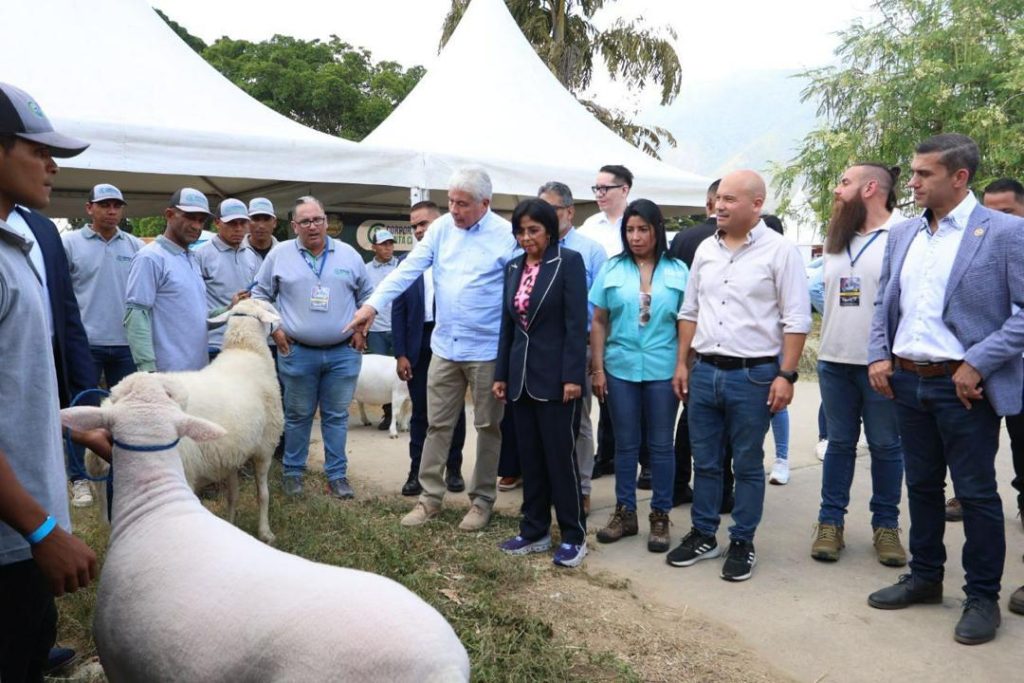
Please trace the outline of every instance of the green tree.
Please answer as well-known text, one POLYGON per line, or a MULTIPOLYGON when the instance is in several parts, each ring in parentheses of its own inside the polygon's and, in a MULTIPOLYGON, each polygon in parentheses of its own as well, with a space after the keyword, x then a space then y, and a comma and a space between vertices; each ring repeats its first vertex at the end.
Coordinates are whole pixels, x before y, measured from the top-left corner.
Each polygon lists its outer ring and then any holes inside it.
POLYGON ((222 37, 203 51, 203 57, 231 81, 267 106, 303 124, 326 133, 360 141, 386 118, 422 77, 424 69, 418 65, 405 70, 399 63, 388 61, 374 62, 368 50, 353 47, 333 35, 327 42, 276 35, 268 41, 253 42, 222 37))
POLYGON ((198 37, 193 35, 182 26, 176 22, 172 20, 164 13, 160 9, 154 8, 155 11, 180 38, 196 52, 201 55, 207 46, 205 42, 198 37))
MULTIPOLYGON (((918 141, 942 132, 957 132, 974 137, 982 150, 982 166, 975 182, 976 188, 999 176, 1024 177, 1024 14, 1020 0, 878 0, 873 4, 879 18, 870 22, 859 19, 840 34, 840 45, 835 51, 839 64, 802 73, 810 81, 803 92, 803 100, 816 100, 823 123, 804 138, 793 161, 775 170, 775 187, 779 196, 788 198, 801 185, 809 196, 812 214, 824 225, 831 210, 833 187, 844 169, 857 159, 899 163, 905 170, 918 141)), ((780 210, 790 210, 786 198, 780 210)))
MULTIPOLYGON (((511 14, 536 52, 562 84, 603 123, 628 141, 655 158, 662 143, 675 147, 676 142, 671 133, 661 127, 646 127, 635 123, 623 112, 579 96, 591 83, 595 62, 601 61, 614 79, 620 79, 632 89, 642 89, 652 85, 659 87, 661 105, 670 104, 679 93, 682 72, 679 60, 671 41, 677 36, 670 28, 652 29, 641 20, 618 20, 608 29, 599 31, 593 22, 594 15, 613 0, 504 0, 511 14)), ((447 42, 468 6, 470 0, 454 0, 443 24, 441 47, 447 42)))

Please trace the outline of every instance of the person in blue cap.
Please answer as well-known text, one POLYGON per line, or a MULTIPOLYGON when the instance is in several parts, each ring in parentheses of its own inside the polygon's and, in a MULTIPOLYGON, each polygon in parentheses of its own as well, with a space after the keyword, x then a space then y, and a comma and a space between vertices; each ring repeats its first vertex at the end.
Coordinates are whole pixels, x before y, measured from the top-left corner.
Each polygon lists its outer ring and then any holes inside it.
MULTIPOLYGON (((400 260, 394 256, 395 239, 392 232, 384 227, 373 232, 370 239, 374 257, 366 263, 368 280, 374 289, 389 274, 397 268, 400 260)), ((367 353, 394 356, 392 329, 391 303, 383 307, 370 328, 367 337, 367 353)), ((384 431, 389 430, 392 419, 392 405, 389 403, 382 406, 383 415, 377 429, 384 431)))

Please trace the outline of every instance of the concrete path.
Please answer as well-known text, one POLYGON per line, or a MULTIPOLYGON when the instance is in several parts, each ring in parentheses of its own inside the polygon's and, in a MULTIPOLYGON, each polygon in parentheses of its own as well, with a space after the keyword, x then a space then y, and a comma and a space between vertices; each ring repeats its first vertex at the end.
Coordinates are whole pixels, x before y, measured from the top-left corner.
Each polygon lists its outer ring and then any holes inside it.
MULTIPOLYGON (((815 456, 818 385, 800 381, 791 411, 791 481, 787 486, 767 486, 764 518, 756 539, 758 565, 751 580, 736 585, 719 579, 720 562, 713 559, 682 570, 668 566, 663 557, 646 551, 646 520, 641 520, 641 535, 604 547, 592 535, 614 507, 613 477, 604 477, 594 482, 590 550, 585 566, 591 571, 606 571, 630 579, 630 589, 645 601, 698 612, 731 628, 770 663, 801 681, 896 681, 953 680, 1002 681, 1024 680, 1024 619, 1005 608, 1009 594, 1024 583, 1024 532, 1013 508, 1012 469, 1005 433, 998 461, 999 482, 1007 521, 1007 556, 1002 603, 1003 625, 995 642, 970 648, 953 642, 952 631, 960 613, 962 525, 949 523, 947 537, 948 560, 943 604, 890 612, 869 608, 865 598, 872 591, 894 582, 902 570, 884 567, 876 562, 871 544, 869 457, 859 457, 846 529, 847 548, 837 564, 818 563, 809 557, 819 502, 821 465, 815 456)), ((349 441, 351 479, 360 493, 398 493, 408 471, 407 433, 395 441, 373 427, 362 427, 354 418, 349 441)), ((673 547, 690 528, 689 505, 672 510, 673 547)), ((499 493, 498 508, 515 515, 521 502, 520 492, 499 493)), ((471 428, 467 438, 465 474, 470 472, 475 453, 475 436, 471 428)), ((322 445, 316 432, 310 458, 322 461, 322 445)), ((723 518, 718 541, 727 545, 729 518, 723 518)), ((766 472, 775 456, 770 435, 766 444, 766 472)), ((467 505, 465 493, 451 496, 451 504, 467 505)), ((642 516, 648 509, 649 494, 639 498, 642 516)), ((904 500, 901 524, 909 528, 904 500)))

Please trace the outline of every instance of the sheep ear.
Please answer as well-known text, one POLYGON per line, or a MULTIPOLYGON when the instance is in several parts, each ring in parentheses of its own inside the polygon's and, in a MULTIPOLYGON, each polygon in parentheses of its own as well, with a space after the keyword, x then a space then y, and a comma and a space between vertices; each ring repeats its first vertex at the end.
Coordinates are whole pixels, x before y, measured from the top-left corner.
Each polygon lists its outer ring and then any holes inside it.
POLYGON ((230 315, 231 315, 230 310, 228 310, 218 315, 207 319, 207 323, 212 326, 221 325, 226 323, 230 315))
POLYGON ((180 381, 168 376, 158 376, 167 394, 184 410, 187 405, 188 397, 188 393, 186 388, 180 381))
POLYGON ((226 430, 218 424, 205 419, 185 414, 182 414, 176 421, 177 432, 181 436, 186 436, 197 442, 211 441, 219 438, 227 434, 226 430))
POLYGON ((109 428, 110 424, 108 409, 92 406, 80 406, 62 409, 60 417, 63 426, 78 431, 85 431, 98 428, 109 428))
POLYGON ((265 323, 277 323, 281 321, 278 311, 268 302, 262 300, 254 299, 255 303, 262 309, 259 319, 265 323))

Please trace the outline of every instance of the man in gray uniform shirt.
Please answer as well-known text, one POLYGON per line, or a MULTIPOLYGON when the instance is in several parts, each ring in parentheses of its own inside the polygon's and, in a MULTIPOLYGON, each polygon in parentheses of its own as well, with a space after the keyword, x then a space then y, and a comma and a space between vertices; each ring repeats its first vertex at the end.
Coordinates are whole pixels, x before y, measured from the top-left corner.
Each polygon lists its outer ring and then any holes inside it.
MULTIPOLYGON (((207 308, 212 309, 231 305, 233 300, 248 298, 256 274, 262 262, 258 255, 243 243, 250 223, 247 206, 238 199, 226 199, 219 205, 219 214, 216 221, 217 235, 194 251, 194 255, 199 267, 206 289, 207 308)), ((208 335, 209 356, 210 362, 220 353, 225 327, 221 325, 210 329, 208 335)))
POLYGON ((253 250, 262 262, 271 249, 275 248, 280 243, 274 236, 274 232, 277 227, 277 219, 273 204, 268 198, 258 197, 251 200, 248 207, 248 215, 251 220, 248 233, 243 241, 243 245, 253 250))
POLYGON ((352 320, 357 307, 369 297, 371 289, 362 259, 355 249, 327 235, 327 217, 320 201, 309 196, 299 198, 293 212, 292 226, 298 238, 283 242, 268 254, 257 275, 252 294, 254 298, 271 302, 277 307, 282 319, 281 325, 273 332, 278 351, 279 378, 284 386, 285 431, 283 491, 290 496, 301 495, 313 418, 319 406, 325 455, 325 470, 332 496, 344 499, 355 497, 347 478, 347 460, 346 449, 349 409, 361 367, 365 338, 361 332, 349 333, 344 329, 352 320))

